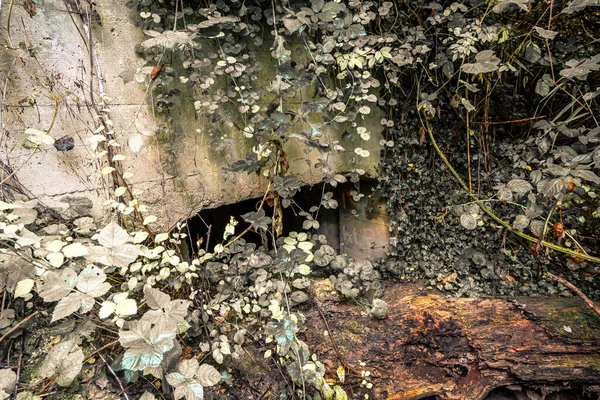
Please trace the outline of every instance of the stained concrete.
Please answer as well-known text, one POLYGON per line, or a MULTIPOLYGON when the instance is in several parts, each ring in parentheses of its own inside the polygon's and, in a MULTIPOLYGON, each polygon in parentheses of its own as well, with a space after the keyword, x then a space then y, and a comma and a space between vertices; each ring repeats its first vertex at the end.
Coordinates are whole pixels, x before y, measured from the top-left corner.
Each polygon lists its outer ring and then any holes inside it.
MULTIPOLYGON (((111 215, 102 205, 110 196, 109 181, 99 173, 106 163, 93 158, 87 142, 98 124, 88 108, 91 78, 90 55, 81 36, 85 34, 77 15, 71 18, 61 0, 38 2, 38 13, 31 19, 17 0, 14 4, 11 19, 11 34, 13 46, 26 42, 35 53, 35 59, 22 49, 0 49, 1 85, 5 84, 7 78, 1 127, 0 158, 15 170, 17 179, 45 205, 65 211, 74 198, 92 203, 88 213, 100 221, 109 219, 111 215), (56 139, 68 134, 76 140, 73 151, 60 152, 50 145, 33 154, 22 146, 27 128, 46 130, 52 125, 50 135, 56 139), (24 106, 28 97, 35 98, 35 106, 24 106)), ((146 38, 140 29, 134 26, 133 13, 122 0, 97 0, 97 8, 102 18, 103 27, 93 26, 92 33, 94 47, 97 53, 105 92, 111 99, 109 106, 115 132, 120 146, 115 150, 127 156, 122 169, 135 174, 130 180, 134 187, 144 191, 138 198, 150 206, 151 213, 158 216, 157 228, 166 229, 205 208, 228 204, 262 195, 266 187, 265 180, 253 174, 225 172, 223 168, 233 161, 244 157, 252 143, 225 120, 216 124, 194 112, 193 103, 182 103, 168 130, 171 134, 156 134, 163 121, 153 113, 150 101, 149 77, 142 84, 130 79, 133 73, 143 71, 144 61, 135 55, 135 46, 146 38), (219 145, 214 149, 208 144, 216 138, 219 145)), ((319 152, 291 141, 285 148, 290 157, 290 173, 298 175, 301 184, 315 184, 321 181, 323 173, 314 167, 319 152)), ((370 157, 360 160, 357 166, 366 170, 368 176, 376 176, 379 159, 380 113, 374 105, 375 112, 363 121, 372 134, 371 140, 359 144, 372 153, 370 157)), ((334 170, 343 173, 353 169, 348 159, 354 147, 346 143, 346 152, 330 158, 334 170)), ((7 43, 6 21, 8 4, 4 1, 0 10, 0 41, 7 43)), ((337 139, 342 135, 340 131, 324 129, 324 142, 337 139)), ((269 55, 269 44, 264 44, 265 54, 269 55)))

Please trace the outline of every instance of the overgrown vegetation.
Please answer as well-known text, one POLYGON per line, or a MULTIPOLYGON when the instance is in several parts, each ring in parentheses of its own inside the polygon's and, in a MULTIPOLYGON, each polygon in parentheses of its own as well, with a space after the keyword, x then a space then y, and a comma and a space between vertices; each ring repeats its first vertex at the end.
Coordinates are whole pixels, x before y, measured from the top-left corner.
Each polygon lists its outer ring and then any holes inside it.
MULTIPOLYGON (((228 1, 138 0, 129 3, 134 18, 147 37, 137 48, 147 64, 134 78, 153 92, 153 106, 164 122, 163 134, 168 134, 175 99, 186 89, 197 113, 228 124, 249 142, 252 151, 229 167, 232 171, 263 176, 264 194, 255 212, 232 217, 214 251, 181 252, 181 245, 188 241, 184 222, 171 232, 154 232, 155 217, 122 171, 118 137, 101 79, 96 82, 97 92, 81 95, 96 124, 89 131, 90 157, 110 184, 113 197, 104 204, 115 220, 101 227, 85 214, 86 205, 75 204, 69 215, 58 216, 11 187, 12 171, 4 176, 0 213, 3 303, 0 340, 25 349, 25 336, 20 321, 41 317, 52 326, 53 345, 31 346, 29 366, 37 369, 25 379, 9 367, 0 371, 0 400, 16 392, 19 399, 58 398, 76 383, 80 374, 117 381, 121 395, 147 399, 172 396, 189 400, 225 396, 244 398, 265 395, 235 374, 240 357, 262 357, 282 377, 270 393, 281 398, 345 399, 349 386, 353 394, 368 399, 371 387, 367 370, 351 371, 341 358, 339 368, 325 380, 325 368, 301 337, 305 322, 299 306, 308 303, 311 273, 328 276, 341 295, 368 307, 375 318, 385 318, 387 306, 382 300, 381 274, 425 279, 427 284, 459 295, 532 293, 557 294, 557 286, 544 278, 549 266, 597 294, 599 205, 597 200, 600 162, 597 97, 600 93, 597 0, 563 2, 518 0, 448 2, 302 1, 228 1), (373 156, 373 147, 381 149, 380 189, 387 198, 393 236, 391 255, 377 270, 370 261, 354 261, 336 253, 319 232, 321 208, 337 208, 332 189, 348 180, 357 185, 353 195, 360 198, 361 160, 373 156), (304 210, 293 199, 300 187, 284 147, 295 141, 308 152, 317 149, 324 185, 321 203, 304 210), (282 209, 292 207, 303 220, 303 230, 283 237, 282 209), (332 160, 344 154, 352 166, 341 175, 332 160), (245 241, 243 235, 251 230, 261 234, 262 247, 245 241), (367 121, 381 112, 378 130, 367 121), (346 385, 346 374, 356 375, 352 385, 346 385)), ((95 77, 102 77, 91 35, 99 14, 93 4, 68 2, 68 8, 83 31, 95 77)), ((26 145, 33 153, 53 144, 59 150, 68 147, 70 140, 51 136, 53 122, 47 130, 28 128, 26 145)), ((23 58, 37 56, 25 41, 15 48, 8 37, 7 47, 23 58)), ((40 88, 56 99, 59 88, 39 80, 40 88)), ((35 4, 25 3, 35 15, 35 4)))

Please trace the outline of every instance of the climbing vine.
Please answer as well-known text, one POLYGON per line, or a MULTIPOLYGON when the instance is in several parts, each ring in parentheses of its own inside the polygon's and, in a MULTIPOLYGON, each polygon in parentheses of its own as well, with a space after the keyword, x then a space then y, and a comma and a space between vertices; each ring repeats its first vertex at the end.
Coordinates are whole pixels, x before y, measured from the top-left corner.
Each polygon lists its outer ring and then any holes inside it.
MULTIPOLYGON (((426 284, 467 296, 488 292, 485 282, 493 281, 499 294, 514 294, 526 286, 534 293, 557 292, 557 285, 543 280, 555 260, 560 272, 593 285, 598 269, 598 171, 600 164, 598 106, 600 60, 595 13, 598 0, 575 0, 568 2, 518 0, 447 2, 403 1, 237 1, 130 0, 129 7, 144 36, 136 51, 146 62, 132 77, 150 93, 151 106, 163 122, 159 134, 168 135, 175 124, 174 107, 181 97, 189 100, 188 108, 214 125, 205 127, 216 149, 234 135, 243 139, 249 152, 228 166, 230 172, 256 175, 265 186, 255 211, 231 218, 214 250, 199 247, 190 255, 180 249, 190 241, 183 221, 168 233, 151 229, 157 220, 131 183, 132 174, 122 171, 120 147, 93 42, 92 27, 102 21, 96 5, 65 2, 89 52, 93 83, 81 98, 96 123, 88 133, 89 156, 108 183, 106 206, 115 220, 101 225, 79 210, 88 206, 75 203, 70 215, 57 216, 22 193, 2 194, 0 205, 1 255, 0 288, 5 290, 0 317, 0 342, 20 333, 17 312, 62 324, 52 333, 56 340, 37 353, 35 370, 24 384, 10 367, 0 371, 0 396, 17 393, 17 399, 50 397, 57 386, 67 388, 95 361, 114 379, 126 399, 132 383, 143 400, 172 393, 175 398, 201 399, 221 387, 235 398, 236 366, 242 356, 259 357, 284 378, 271 390, 282 398, 345 399, 348 391, 368 399, 372 388, 367 370, 357 371, 338 353, 339 368, 332 374, 301 338, 306 327, 300 308, 310 302, 310 276, 331 274, 331 286, 344 297, 360 303, 376 318, 386 318, 381 274, 425 279, 426 284), (377 177, 362 162, 381 156, 377 179, 391 214, 392 251, 382 268, 337 254, 320 230, 319 211, 338 207, 332 190, 348 180, 357 187, 351 196, 360 199, 359 180, 377 177), (294 199, 300 187, 297 162, 320 170, 324 190, 318 204, 304 209, 294 199), (302 219, 302 230, 283 235, 283 209, 292 208, 302 219), (300 146, 305 160, 289 160, 290 146, 300 146), (261 236, 262 246, 246 242, 245 235, 252 230, 261 236), (335 163, 341 157, 349 163, 342 172, 335 163), (219 123, 231 128, 224 134, 219 123)), ((34 153, 52 145, 59 151, 68 151, 72 140, 51 136, 55 118, 47 130, 27 128, 23 145, 34 153)), ((9 37, 7 47, 37 61, 34 49, 14 46, 9 37)), ((58 87, 36 80, 59 104, 58 87)), ((2 179, 3 189, 14 174, 2 179)))

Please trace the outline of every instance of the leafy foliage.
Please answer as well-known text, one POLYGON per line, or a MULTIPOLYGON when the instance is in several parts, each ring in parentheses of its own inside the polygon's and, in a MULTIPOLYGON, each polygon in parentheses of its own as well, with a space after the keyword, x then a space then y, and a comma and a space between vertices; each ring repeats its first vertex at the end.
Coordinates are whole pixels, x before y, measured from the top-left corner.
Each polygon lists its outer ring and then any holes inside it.
MULTIPOLYGON (((130 1, 145 36, 137 51, 147 64, 135 72, 135 81, 146 84, 168 135, 175 99, 184 91, 193 111, 215 123, 227 123, 248 146, 248 153, 231 163, 229 171, 261 175, 267 187, 255 211, 231 218, 213 252, 201 249, 191 256, 179 248, 188 239, 184 223, 167 233, 152 230, 157 219, 142 202, 118 162, 123 160, 109 109, 110 98, 101 93, 88 139, 92 162, 98 162, 100 175, 113 185, 106 206, 116 219, 102 227, 87 219, 89 201, 68 197, 64 220, 53 221, 36 202, 18 196, 0 201, 0 241, 14 252, 0 251, 0 287, 8 291, 13 305, 0 313, 0 330, 12 329, 18 311, 33 307, 36 296, 49 303, 60 341, 49 349, 37 373, 42 385, 71 385, 83 368, 84 355, 101 339, 89 317, 115 339, 101 345, 122 347, 122 355, 111 354, 104 370, 133 383, 141 376, 159 379, 165 391, 172 390, 175 398, 200 399, 215 386, 233 379, 227 373, 244 353, 255 350, 264 362, 289 375, 279 388, 283 397, 346 399, 344 367, 335 371, 339 384, 324 380, 325 367, 300 338, 306 327, 299 308, 309 300, 310 275, 316 272, 328 276, 339 294, 349 299, 374 298, 369 311, 376 319, 387 316, 388 306, 383 300, 382 272, 405 278, 424 278, 427 284, 460 295, 538 293, 555 293, 560 289, 542 279, 551 262, 562 261, 560 268, 582 282, 592 281, 598 271, 573 255, 560 258, 540 245, 545 242, 589 259, 598 237, 599 128, 597 120, 600 60, 592 35, 567 35, 582 26, 595 33, 597 25, 584 10, 598 5, 596 0, 576 0, 563 4, 518 0, 450 2, 298 1, 267 2, 211 1, 200 4, 172 0, 130 1), (337 254, 320 232, 319 211, 339 207, 331 189, 349 181, 356 186, 350 196, 360 200, 361 160, 382 152, 380 186, 388 200, 393 238, 391 258, 380 266, 337 254), (289 172, 291 159, 284 149, 292 142, 302 145, 308 165, 317 168, 323 179, 323 195, 318 203, 304 210, 294 199, 301 180, 289 172), (482 203, 515 232, 535 238, 531 253, 483 212, 482 203), (289 208, 302 218, 302 232, 283 233, 283 208, 289 208), (441 164, 429 145, 435 134, 449 163, 441 164), (466 183, 466 192, 444 171, 450 164, 466 183), (243 234, 252 230, 261 236, 263 247, 245 242, 243 234), (49 234, 37 226, 42 217, 58 226, 49 234), (341 174, 334 156, 348 157, 347 174, 341 174), (378 127, 368 121, 381 114, 378 127)), ((23 145, 34 152, 56 144, 49 131, 27 128, 23 145)), ((8 395, 15 378, 5 370, 0 371, 0 397, 8 395)), ((211 144, 217 149, 227 142, 208 126, 211 144)), ((370 384, 365 378, 355 393, 368 394, 370 384)), ((134 136, 128 145, 137 152, 144 144, 134 136)))

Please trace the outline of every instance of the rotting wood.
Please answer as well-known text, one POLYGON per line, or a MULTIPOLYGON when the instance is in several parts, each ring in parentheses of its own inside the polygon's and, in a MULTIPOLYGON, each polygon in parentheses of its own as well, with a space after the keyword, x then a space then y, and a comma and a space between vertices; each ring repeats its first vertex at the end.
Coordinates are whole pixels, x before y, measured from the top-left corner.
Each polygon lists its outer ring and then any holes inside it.
MULTIPOLYGON (((499 387, 518 384, 554 388, 570 385, 579 385, 595 391, 600 383, 600 318, 578 298, 499 298, 459 299, 424 293, 408 295, 400 284, 389 288, 384 298, 390 307, 388 317, 381 321, 373 319, 360 307, 348 302, 341 302, 327 281, 319 281, 313 287, 313 300, 319 303, 345 362, 355 370, 371 370, 373 387, 370 398, 393 400, 421 399, 433 396, 442 399, 483 399, 492 390, 499 387), (359 364, 359 360, 367 364, 363 368, 359 364)), ((313 306, 305 310, 308 328, 303 337, 325 365, 331 378, 339 364, 338 356, 332 347, 322 318, 313 306)), ((361 398, 365 391, 356 385, 347 385, 354 395, 350 398, 361 398)))

